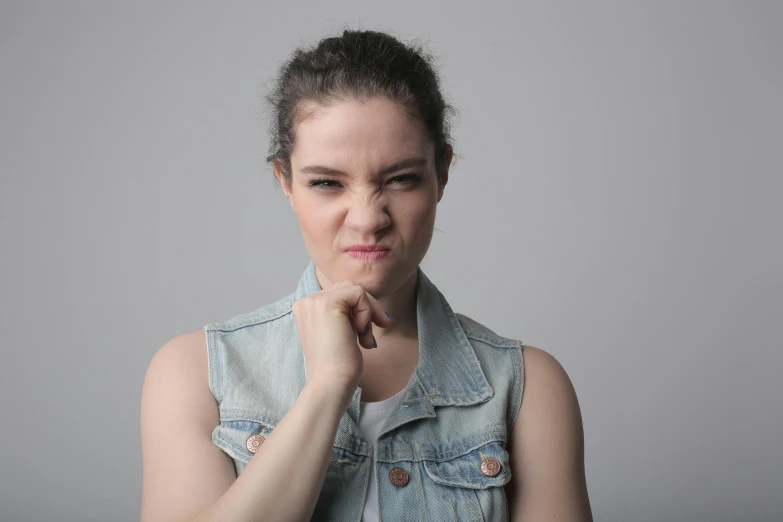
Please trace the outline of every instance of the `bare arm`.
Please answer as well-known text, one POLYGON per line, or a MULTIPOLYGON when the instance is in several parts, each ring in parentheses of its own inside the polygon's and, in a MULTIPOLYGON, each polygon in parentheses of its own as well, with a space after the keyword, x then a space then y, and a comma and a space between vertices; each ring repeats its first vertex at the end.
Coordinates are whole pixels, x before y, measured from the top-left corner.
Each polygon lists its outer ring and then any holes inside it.
POLYGON ((535 347, 525 346, 523 353, 525 368, 525 382, 521 408, 513 429, 510 451, 513 479, 506 487, 512 521, 541 520, 564 522, 593 522, 585 478, 583 427, 577 398, 568 375, 556 359, 546 352, 535 347))
POLYGON ((141 431, 143 467, 141 522, 182 522, 284 520, 310 520, 326 471, 338 424, 349 399, 347 390, 331 389, 318 383, 308 383, 292 407, 262 445, 237 479, 231 458, 210 442, 212 431, 219 422, 218 407, 208 387, 204 331, 198 331, 171 339, 152 358, 144 380, 141 404, 141 431))

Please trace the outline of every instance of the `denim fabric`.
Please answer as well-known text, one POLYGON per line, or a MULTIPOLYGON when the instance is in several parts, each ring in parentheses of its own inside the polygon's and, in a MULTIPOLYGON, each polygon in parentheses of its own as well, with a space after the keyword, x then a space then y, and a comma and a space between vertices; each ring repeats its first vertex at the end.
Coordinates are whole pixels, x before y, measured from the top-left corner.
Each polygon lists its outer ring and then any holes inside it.
MULTIPOLYGON (((357 388, 351 404, 339 423, 330 462, 312 520, 360 521, 373 458, 376 463, 380 522, 415 521, 508 521, 508 509, 503 487, 512 477, 506 446, 521 403, 524 376, 521 341, 505 338, 465 315, 454 313, 444 297, 419 266, 416 291, 419 350, 419 361, 411 380, 410 387, 391 412, 380 433, 374 453, 357 428, 362 388, 357 388), (500 474, 490 477, 481 472, 481 461, 490 456, 501 462, 500 474), (403 468, 410 479, 405 486, 394 486, 389 477, 392 468, 403 468)), ((220 422, 211 435, 214 444, 233 458, 238 476, 254 456, 246 447, 246 440, 254 434, 268 435, 292 406, 305 383, 305 366, 299 335, 290 310, 294 301, 321 290, 315 275, 314 261, 310 261, 294 293, 273 303, 225 321, 205 325, 209 363, 209 386, 219 405, 220 422)))

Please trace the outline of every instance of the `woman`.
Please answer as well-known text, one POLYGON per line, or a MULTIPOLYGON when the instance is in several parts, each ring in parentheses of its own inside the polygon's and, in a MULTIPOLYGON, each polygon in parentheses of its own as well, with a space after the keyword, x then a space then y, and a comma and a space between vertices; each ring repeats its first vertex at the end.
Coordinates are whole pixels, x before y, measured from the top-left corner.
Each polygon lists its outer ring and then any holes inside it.
POLYGON ((581 415, 573 388, 563 368, 546 352, 502 336, 452 309, 419 266, 430 244, 438 202, 443 198, 452 156, 445 105, 435 73, 421 50, 407 46, 386 34, 368 31, 345 31, 342 36, 324 39, 314 49, 300 50, 284 65, 271 99, 275 112, 271 164, 298 221, 311 260, 294 293, 262 308, 169 340, 152 359, 144 381, 141 408, 143 464, 142 521, 361 520, 509 520, 592 520, 584 475, 581 415))

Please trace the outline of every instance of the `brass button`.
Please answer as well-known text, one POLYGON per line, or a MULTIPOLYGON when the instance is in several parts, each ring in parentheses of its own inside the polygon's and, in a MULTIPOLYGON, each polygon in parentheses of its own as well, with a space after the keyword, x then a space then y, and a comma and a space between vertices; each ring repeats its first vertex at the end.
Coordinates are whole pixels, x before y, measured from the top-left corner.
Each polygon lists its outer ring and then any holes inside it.
POLYGON ((391 483, 396 486, 405 486, 409 481, 409 476, 407 472, 402 468, 396 467, 391 470, 389 475, 391 483))
POLYGON ((247 439, 246 446, 250 452, 255 454, 265 440, 264 436, 258 435, 253 435, 247 439))
POLYGON ((499 474, 501 466, 499 461, 496 459, 491 457, 487 457, 482 460, 481 465, 481 470, 484 475, 491 477, 493 477, 499 474))

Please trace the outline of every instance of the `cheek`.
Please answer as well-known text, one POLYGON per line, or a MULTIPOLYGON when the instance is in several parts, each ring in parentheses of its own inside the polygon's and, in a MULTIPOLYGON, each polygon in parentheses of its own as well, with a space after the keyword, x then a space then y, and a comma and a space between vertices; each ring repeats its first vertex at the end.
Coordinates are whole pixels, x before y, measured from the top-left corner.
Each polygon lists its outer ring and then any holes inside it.
POLYGON ((335 226, 335 217, 329 206, 312 202, 300 203, 297 209, 297 218, 302 229, 310 236, 318 240, 326 239, 327 232, 335 226))
POLYGON ((342 222, 341 212, 339 206, 325 204, 319 201, 308 201, 297 206, 297 218, 299 222, 299 226, 310 243, 323 245, 330 244, 334 241, 339 232, 342 222))
POLYGON ((426 229, 434 223, 435 215, 435 206, 429 198, 423 197, 415 201, 407 201, 406 204, 400 205, 397 209, 397 221, 401 227, 409 231, 413 234, 423 234, 428 233, 426 229))

